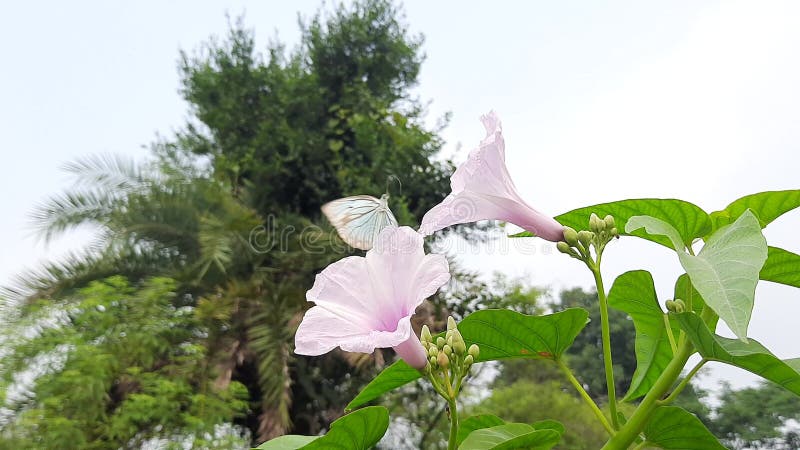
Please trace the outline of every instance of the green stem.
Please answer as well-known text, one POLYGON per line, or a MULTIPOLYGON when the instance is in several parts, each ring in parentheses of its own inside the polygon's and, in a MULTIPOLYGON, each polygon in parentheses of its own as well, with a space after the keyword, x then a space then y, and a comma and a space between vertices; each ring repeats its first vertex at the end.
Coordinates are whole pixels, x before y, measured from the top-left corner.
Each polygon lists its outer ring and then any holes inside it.
POLYGON ((669 320, 668 314, 662 314, 668 339, 672 350, 673 356, 677 351, 677 346, 672 330, 669 320))
POLYGON ((457 450, 457 437, 459 425, 457 406, 455 397, 448 399, 449 414, 450 424, 450 431, 448 443, 448 450, 457 450))
POLYGON ((676 399, 677 397, 686 386, 694 375, 700 370, 707 361, 706 359, 702 359, 699 363, 695 365, 687 375, 681 381, 670 394, 668 397, 658 402, 659 405, 665 405, 670 403, 676 399))
POLYGON ((633 443, 648 421, 653 411, 658 405, 658 401, 672 386, 679 376, 689 357, 693 352, 693 348, 689 342, 685 342, 678 350, 669 364, 664 370, 655 383, 626 423, 602 448, 602 450, 625 450, 633 443))
POLYGON ((596 285, 600 306, 602 341, 602 345, 605 373, 608 395, 609 408, 614 429, 619 429, 615 388, 610 340, 610 329, 608 313, 608 304, 599 267, 600 257, 598 256, 597 263, 591 268, 593 273, 596 285))
POLYGON ((600 409, 583 387, 566 364, 565 364, 560 359, 555 361, 559 366, 567 378, 582 398, 592 410, 595 415, 612 437, 615 432, 600 409))

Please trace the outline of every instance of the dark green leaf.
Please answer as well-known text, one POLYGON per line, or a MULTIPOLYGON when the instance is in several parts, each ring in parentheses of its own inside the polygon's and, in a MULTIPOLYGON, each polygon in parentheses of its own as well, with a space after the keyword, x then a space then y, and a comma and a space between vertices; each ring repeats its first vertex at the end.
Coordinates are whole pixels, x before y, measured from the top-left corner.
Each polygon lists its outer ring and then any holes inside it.
POLYGON ((767 259, 759 275, 761 280, 774 282, 796 287, 800 287, 800 255, 788 251, 777 247, 769 247, 767 259))
POLYGON ((730 204, 723 210, 714 212, 710 214, 713 229, 717 229, 723 226, 734 222, 745 211, 749 209, 758 217, 760 225, 763 228, 783 214, 800 206, 800 190, 785 190, 783 191, 770 191, 758 193, 746 196, 736 200, 730 204))
MULTIPOLYGON (((638 398, 646 394, 669 363, 673 354, 664 319, 664 314, 658 302, 652 277, 650 273, 642 270, 625 272, 615 280, 608 297, 609 305, 625 312, 630 315, 633 320, 636 331, 635 349, 637 366, 632 378, 630 387, 624 399, 628 401, 638 398)), ((679 328, 675 323, 672 336, 677 336, 679 328)))
POLYGON ((468 345, 474 343, 479 345, 480 349, 479 361, 485 361, 521 357, 544 359, 557 359, 571 345, 577 335, 586 326, 588 319, 588 312, 580 308, 571 308, 554 314, 539 316, 524 315, 511 310, 488 310, 478 311, 466 317, 458 326, 468 345))
POLYGON ((394 363, 385 369, 361 390, 359 394, 345 407, 345 411, 350 411, 377 398, 384 393, 397 388, 417 379, 421 376, 420 372, 410 366, 402 360, 399 360, 394 363))
POLYGON ((508 450, 515 449, 538 450, 547 450, 557 444, 560 439, 560 433, 552 429, 536 430, 530 425, 519 423, 511 423, 487 428, 479 429, 470 433, 460 446, 458 450, 508 450))
MULTIPOLYGON (((468 346, 474 343, 481 347, 478 362, 509 358, 556 359, 569 347, 588 321, 588 312, 580 308, 571 308, 561 312, 542 316, 525 315, 509 310, 484 310, 473 313, 462 320, 458 327, 468 346)), ((346 410, 351 410, 368 402, 391 390, 419 378, 421 373, 399 360, 386 369, 374 379, 347 405, 346 410)))
POLYGON ((747 343, 738 340, 726 338, 713 334, 697 315, 693 313, 674 314, 674 316, 701 356, 709 360, 723 362, 744 369, 782 386, 795 394, 800 395, 800 359, 782 361, 769 352, 764 346, 751 338, 747 343))
POLYGON ((285 435, 284 435, 261 444, 257 449, 262 450, 295 450, 301 448, 320 437, 320 436, 285 435))
MULTIPOLYGON (((704 236, 710 232, 711 226, 708 216, 702 209, 691 203, 675 199, 629 199, 620 201, 580 208, 555 217, 557 221, 563 225, 579 230, 588 228, 588 221, 591 213, 595 213, 602 218, 606 215, 611 215, 615 218, 616 226, 620 233, 625 233, 626 225, 629 218, 642 215, 657 218, 670 224, 677 230, 684 244, 689 245, 694 239, 704 236)), ((662 236, 649 236, 640 231, 629 234, 644 238, 672 248, 670 241, 662 236)))
POLYGON ((386 432, 389 422, 389 414, 387 408, 380 406, 364 407, 346 415, 333 422, 327 434, 301 448, 308 450, 334 450, 338 449, 345 450, 365 450, 370 449, 378 443, 386 432))
POLYGON ((722 450, 726 449, 696 416, 681 408, 672 406, 662 406, 655 410, 644 430, 647 443, 664 449, 681 450, 722 450))
MULTIPOLYGON (((744 213, 732 224, 719 229, 710 236, 697 256, 686 253, 682 249, 677 252, 681 264, 689 276, 694 286, 706 302, 741 340, 746 341, 747 328, 750 320, 759 273, 767 257, 767 245, 756 217, 749 211, 744 213)), ((644 227, 648 233, 664 235, 677 245, 677 232, 668 223, 651 217, 639 216, 630 219, 625 228, 629 231, 644 227)))
POLYGON ((457 444, 460 445, 470 433, 476 430, 502 425, 506 423, 503 419, 491 414, 483 414, 469 417, 461 421, 460 420, 457 438, 457 444))

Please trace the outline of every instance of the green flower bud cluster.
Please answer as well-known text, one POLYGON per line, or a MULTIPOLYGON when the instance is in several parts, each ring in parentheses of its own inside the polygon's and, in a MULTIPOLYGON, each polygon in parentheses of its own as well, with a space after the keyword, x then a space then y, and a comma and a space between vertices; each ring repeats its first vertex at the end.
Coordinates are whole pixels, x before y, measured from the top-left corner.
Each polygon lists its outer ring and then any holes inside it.
POLYGON ((668 311, 677 313, 681 313, 687 311, 686 305, 684 301, 680 299, 673 300, 666 300, 665 305, 668 311))
POLYGON ((422 326, 421 341, 428 355, 428 362, 424 370, 425 374, 431 382, 438 393, 446 399, 455 399, 458 394, 463 380, 469 372, 470 368, 479 357, 479 347, 474 343, 468 348, 452 317, 448 317, 447 324, 447 330, 444 336, 433 337, 427 325, 422 326))
POLYGON ((607 215, 604 219, 600 219, 595 213, 591 213, 589 220, 589 230, 585 230, 577 231, 570 227, 564 227, 564 240, 557 243, 557 248, 560 252, 585 262, 591 265, 593 261, 590 248, 594 247, 595 254, 599 256, 607 243, 613 238, 618 238, 619 234, 613 216, 607 215))

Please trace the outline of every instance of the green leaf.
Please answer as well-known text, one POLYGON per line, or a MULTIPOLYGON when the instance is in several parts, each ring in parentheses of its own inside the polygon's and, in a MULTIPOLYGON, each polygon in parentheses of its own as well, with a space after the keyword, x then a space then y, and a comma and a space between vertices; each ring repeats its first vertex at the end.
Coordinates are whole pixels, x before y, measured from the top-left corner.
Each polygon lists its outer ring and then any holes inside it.
POLYGON ((380 406, 372 406, 357 410, 342 417, 333 422, 327 434, 311 442, 302 448, 306 450, 333 450, 337 449, 346 450, 365 450, 370 449, 378 443, 386 432, 389 422, 389 414, 387 408, 380 406))
MULTIPOLYGON (((580 208, 560 215, 554 218, 563 225, 569 226, 577 230, 587 229, 590 214, 594 212, 602 218, 606 215, 612 215, 620 232, 626 229, 627 220, 635 216, 650 216, 661 220, 673 226, 678 232, 681 241, 688 246, 694 239, 707 235, 711 230, 711 225, 708 215, 699 207, 691 203, 675 199, 630 199, 580 208)), ((670 241, 661 236, 648 236, 641 232, 624 232, 653 241, 671 248, 670 241)))
POLYGON ((788 390, 800 396, 800 358, 786 361, 782 361, 769 352, 763 345, 752 339, 747 343, 734 339, 729 339, 713 334, 698 316, 693 313, 682 313, 673 315, 702 357, 706 359, 726 363, 744 369, 782 386, 788 390))
POLYGON ((681 408, 673 406, 663 406, 656 409, 645 427, 644 432, 647 443, 664 449, 685 450, 727 450, 696 416, 681 408))
POLYGON ((769 246, 767 259, 759 275, 761 280, 769 281, 783 284, 795 287, 800 287, 800 255, 788 251, 780 248, 769 246))
POLYGON ((760 225, 763 228, 783 214, 800 206, 800 190, 786 190, 782 191, 770 191, 758 193, 746 196, 736 200, 730 204, 723 210, 714 212, 710 214, 713 229, 717 229, 734 222, 742 214, 749 209, 758 217, 760 225))
POLYGON ((547 450, 557 444, 560 439, 560 434, 556 431, 551 429, 537 430, 530 425, 519 423, 511 423, 487 428, 479 429, 470 433, 458 448, 462 450, 507 450, 514 449, 547 450))
MULTIPOLYGON (((678 250, 678 256, 692 283, 705 301, 720 317, 739 338, 746 342, 747 329, 753 308, 755 288, 759 278, 759 273, 767 257, 767 245, 757 219, 751 212, 746 211, 734 223, 721 228, 712 234, 697 257, 678 250)), ((668 224, 653 217, 633 217, 626 226, 630 230, 643 226, 648 233, 665 235, 677 245, 675 239, 676 231, 668 224)))
POLYGON ((474 343, 480 347, 480 355, 477 361, 485 361, 521 357, 541 359, 556 359, 566 351, 579 333, 588 324, 588 312, 580 308, 571 308, 560 312, 541 316, 526 315, 510 310, 484 310, 475 312, 462 320, 458 327, 468 346, 474 343))
POLYGON ((671 242, 668 246, 680 254, 685 250, 688 245, 683 241, 679 233, 670 223, 651 216, 634 216, 629 219, 625 226, 625 232, 631 233, 643 227, 645 231, 649 236, 656 235, 664 236, 671 242))
POLYGON ((503 419, 491 414, 483 414, 468 417, 460 422, 456 441, 458 446, 462 443, 470 433, 476 430, 493 427, 498 425, 502 425, 506 423, 503 419))
POLYGON ((410 366, 402 360, 398 360, 385 369, 364 387, 354 399, 345 407, 345 411, 348 412, 377 398, 384 393, 390 391, 406 384, 420 378, 421 374, 418 370, 410 366))
MULTIPOLYGON (((702 297, 697 291, 691 283, 688 274, 684 273, 676 279, 673 298, 676 299, 681 299, 688 304, 687 305, 691 304, 691 308, 696 314, 700 315, 705 305, 705 302, 702 297)), ((719 319, 715 314, 705 324, 711 329, 716 329, 716 326, 719 319)), ((674 317, 670 316, 671 322, 674 322, 674 317)))
POLYGON ((549 419, 545 419, 540 421, 534 422, 532 425, 534 429, 539 430, 543 430, 548 429, 557 431, 560 435, 564 434, 566 430, 563 424, 555 420, 549 419))
POLYGON ((512 238, 533 237, 537 236, 536 235, 529 231, 522 231, 517 233, 509 235, 506 237, 512 238))
MULTIPOLYGON (((458 327, 468 346, 474 343, 480 347, 480 355, 477 362, 511 358, 557 359, 571 345, 575 338, 588 322, 588 312, 580 308, 571 308, 564 311, 542 316, 531 316, 508 310, 484 310, 475 312, 462 320, 458 327)), ((415 380, 422 375, 402 361, 398 361, 383 371, 364 388, 346 407, 348 411, 364 404, 391 390, 415 380)))
POLYGON ((285 435, 284 435, 261 444, 257 449, 262 450, 295 450, 301 448, 320 437, 320 436, 285 435))
MULTIPOLYGON (((651 273, 642 270, 625 272, 616 278, 608 296, 609 305, 625 312, 632 318, 636 332, 635 347, 637 366, 632 378, 630 387, 624 399, 626 401, 634 400, 646 394, 670 362, 673 354, 664 319, 664 313, 659 305, 651 273)), ((677 336, 680 328, 674 323, 673 336, 677 336)))

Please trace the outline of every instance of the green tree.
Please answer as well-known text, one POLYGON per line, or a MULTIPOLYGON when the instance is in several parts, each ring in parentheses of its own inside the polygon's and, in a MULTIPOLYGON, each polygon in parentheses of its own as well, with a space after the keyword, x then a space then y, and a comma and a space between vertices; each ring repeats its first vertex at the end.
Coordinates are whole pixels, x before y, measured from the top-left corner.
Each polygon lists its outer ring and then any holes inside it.
POLYGON ((719 398, 720 404, 715 410, 714 419, 709 425, 711 430, 731 447, 738 449, 754 448, 759 449, 798 449, 798 435, 796 429, 783 429, 788 419, 800 420, 800 400, 792 393, 773 383, 765 381, 754 387, 750 387, 739 390, 732 390, 729 384, 724 384, 719 398))
MULTIPOLYGON (((36 299, 52 299, 55 311, 92 283, 119 273, 136 286, 155 276, 176 280, 169 302, 175 309, 190 308, 194 320, 180 325, 200 337, 206 369, 194 387, 211 385, 221 393, 241 384, 247 389, 249 408, 234 422, 250 430, 257 442, 287 432, 316 434, 342 413, 342 407, 382 360, 382 353, 366 358, 335 352, 323 358, 299 358, 292 354, 293 334, 306 307, 305 294, 317 271, 354 250, 345 248, 319 214, 321 204, 345 195, 384 193, 390 174, 400 178, 402 186, 392 193, 390 205, 401 223, 416 225, 423 214, 448 192, 452 163, 432 160, 442 145, 437 131, 424 127, 424 107, 408 93, 419 72, 421 37, 409 34, 398 10, 390 1, 367 0, 314 17, 302 25, 302 42, 293 52, 274 42, 262 53, 256 49, 252 32, 238 23, 224 40, 213 39, 196 52, 181 54, 182 92, 194 115, 174 138, 153 144, 154 163, 137 164, 115 158, 87 158, 70 165, 78 181, 72 189, 49 200, 35 212, 42 235, 51 239, 72 228, 89 225, 100 231, 91 248, 22 276, 12 294, 19 304, 11 321, 37 328, 36 299)), ((31 397, 45 402, 48 391, 38 382, 31 397)), ((185 431, 166 420, 161 436, 185 431)), ((56 368, 42 376, 61 379, 72 374, 56 368)), ((457 304, 452 291, 435 302, 457 304)), ((43 426, 42 416, 27 416, 33 426, 43 426)), ((135 385, 126 398, 144 393, 142 385, 135 385)), ((19 370, 3 369, 4 378, 13 379, 19 370)), ((56 410, 47 419, 49 425, 61 421, 56 410)), ((136 427, 126 427, 127 439, 135 439, 136 427)), ((90 428, 96 425, 86 421, 74 426, 90 428)), ((164 363, 169 366, 175 355, 166 354, 164 363)), ((4 436, 15 433, 2 424, 4 436)), ((45 432, 40 441, 53 441, 45 432)), ((121 375, 111 377, 114 386, 121 375)))

